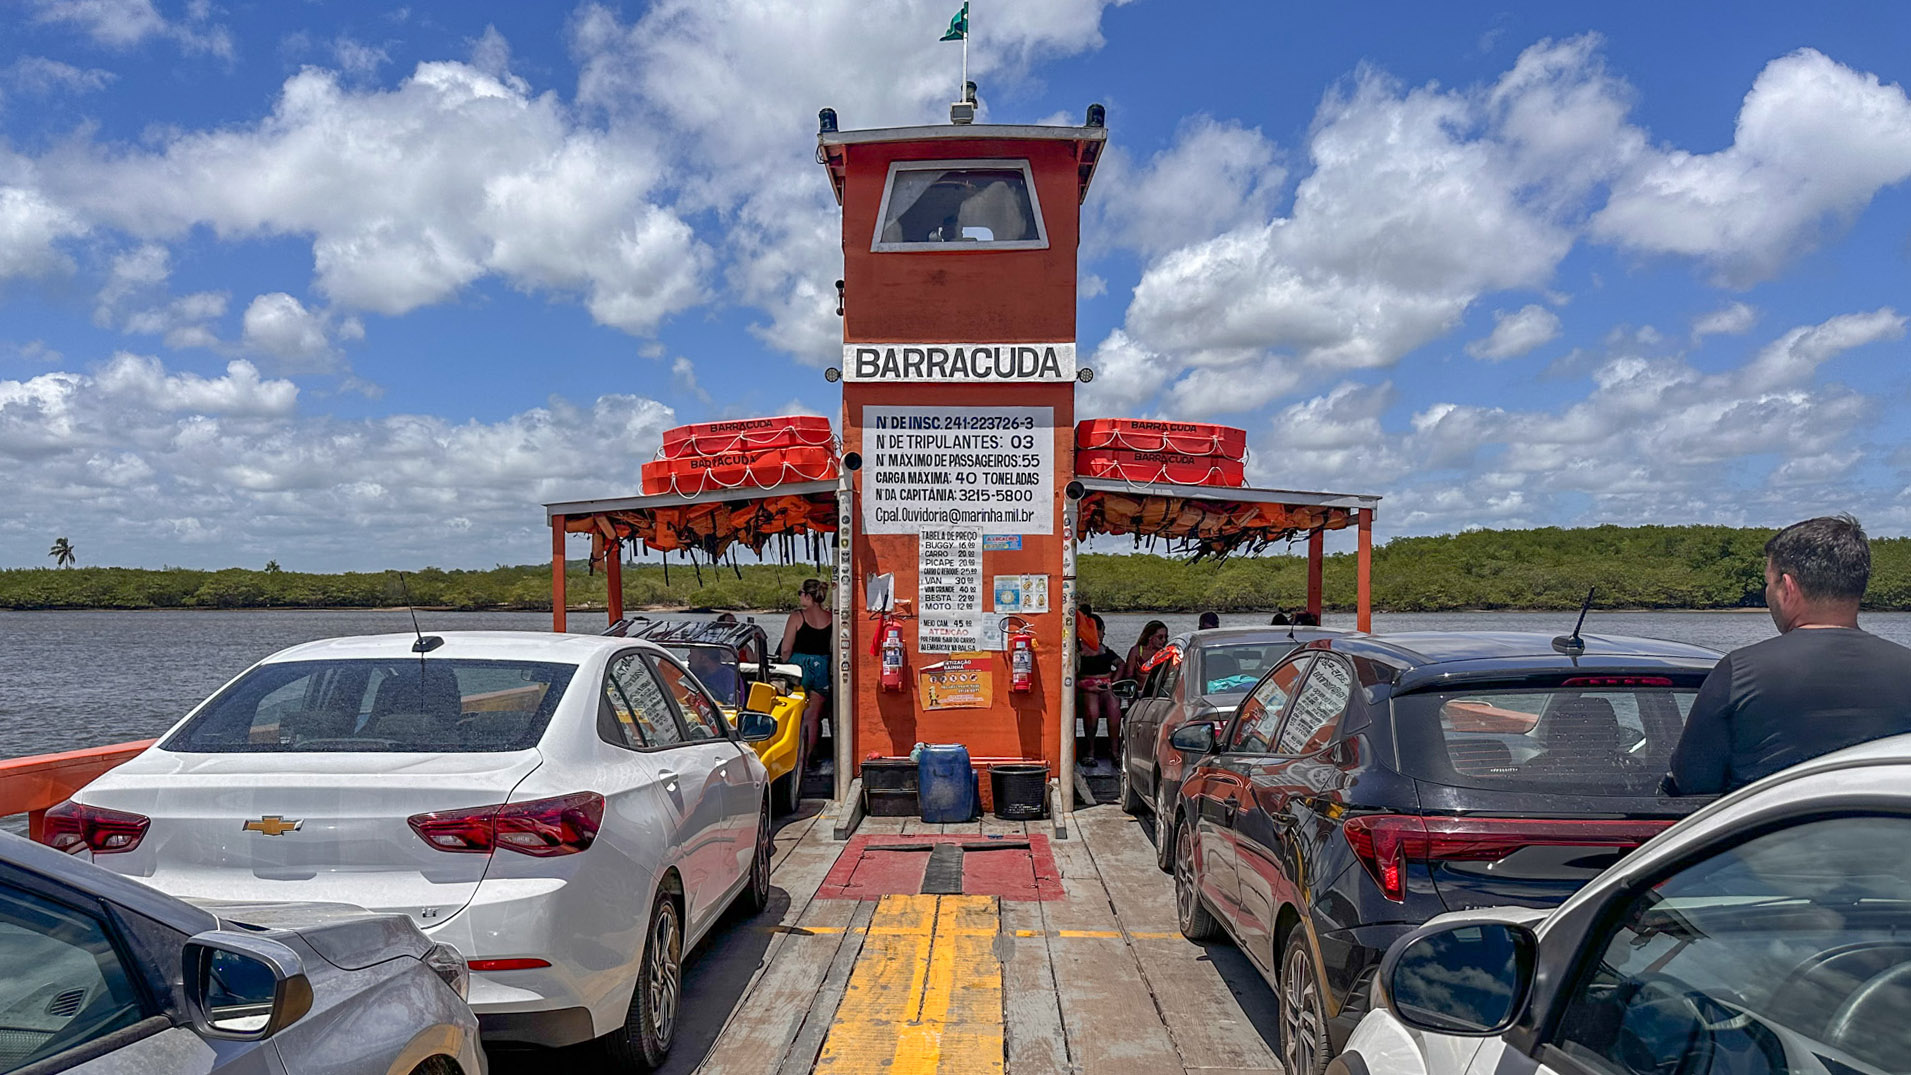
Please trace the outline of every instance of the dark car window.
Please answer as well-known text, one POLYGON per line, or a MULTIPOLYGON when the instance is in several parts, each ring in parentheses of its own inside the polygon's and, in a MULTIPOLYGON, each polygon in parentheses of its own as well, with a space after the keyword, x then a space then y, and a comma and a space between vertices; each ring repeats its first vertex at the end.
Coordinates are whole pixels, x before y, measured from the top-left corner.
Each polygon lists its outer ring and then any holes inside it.
POLYGON ((1200 694, 1239 694, 1249 690, 1264 673, 1295 648, 1295 641, 1283 641, 1203 647, 1200 652, 1201 681, 1200 694))
POLYGON ((143 1015, 134 987, 102 924, 92 917, 9 886, 0 886, 0 993, 0 1073, 14 1071, 140 1022, 143 1015))
POLYGON ((1911 818, 1844 816, 1796 824, 1754 838, 1680 870, 1632 898, 1610 926, 1588 938, 1589 965, 1570 993, 1555 1045, 1593 1071, 1615 1073, 1692 1071, 1744 1073, 1904 1071, 1911 1052, 1911 818), (1791 1062, 1802 1053, 1815 1062, 1791 1062))
POLYGON ((1185 652, 1182 647, 1175 645, 1170 647, 1170 654, 1151 676, 1152 692, 1151 696, 1162 698, 1172 697, 1176 686, 1182 678, 1182 659, 1185 652))
POLYGON ((536 745, 576 668, 570 664, 502 660, 389 658, 281 662, 258 666, 230 685, 161 745, 164 750, 202 753, 367 752, 457 753, 526 750, 536 745))
POLYGON ((1559 686, 1417 692, 1394 698, 1393 711, 1403 773, 1446 785, 1486 789, 1541 790, 1568 788, 1581 794, 1653 795, 1667 769, 1698 685, 1573 685, 1572 678, 1559 686))
POLYGON ((1352 695, 1353 678, 1351 670, 1338 659, 1320 657, 1315 660, 1311 673, 1289 707, 1278 734, 1276 753, 1292 755, 1310 754, 1331 742, 1352 695))
POLYGON ((703 741, 728 738, 728 724, 719 707, 698 685, 693 678, 672 662, 665 660, 653 660, 659 678, 676 704, 689 738, 694 741, 703 741))
POLYGON ((1304 654, 1299 658, 1274 670, 1259 683, 1239 708, 1238 716, 1230 734, 1228 749, 1232 752, 1253 753, 1266 753, 1272 750, 1281 716, 1313 659, 1312 654, 1304 654))
POLYGON ((675 745, 684 741, 685 736, 661 687, 641 654, 629 653, 612 660, 609 675, 613 713, 618 719, 619 727, 629 740, 625 745, 637 747, 659 747, 675 745))

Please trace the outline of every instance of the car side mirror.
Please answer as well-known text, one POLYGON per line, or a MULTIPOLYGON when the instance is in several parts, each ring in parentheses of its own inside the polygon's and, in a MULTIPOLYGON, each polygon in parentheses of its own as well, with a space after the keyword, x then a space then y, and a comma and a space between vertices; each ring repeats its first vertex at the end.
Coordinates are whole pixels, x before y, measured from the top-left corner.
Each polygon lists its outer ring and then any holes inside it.
POLYGON ((1530 994, 1536 961, 1537 939, 1527 926, 1489 919, 1441 922, 1423 927, 1395 941, 1383 959, 1378 974, 1384 1005, 1402 1022, 1421 1031, 1471 1037, 1497 1036, 1511 1026, 1523 1012, 1530 994))
POLYGON ((745 707, 749 712, 766 714, 774 711, 778 691, 773 684, 758 681, 750 684, 745 707))
POLYGON ((202 1033, 214 1037, 245 1040, 263 1039, 294 1023, 312 1009, 313 992, 300 955, 288 946, 268 938, 220 930, 194 935, 183 947, 184 980, 195 1024, 202 1033))
POLYGON ((1213 724, 1201 721, 1188 723, 1174 731, 1170 738, 1170 745, 1177 750, 1187 753, 1203 755, 1213 753, 1217 747, 1218 739, 1217 730, 1213 724))
POLYGON ((1139 687, 1137 681, 1133 679, 1123 679, 1112 682, 1109 687, 1110 692, 1123 701, 1132 701, 1139 695, 1139 687))
POLYGON ((738 728, 743 740, 747 742, 760 742, 769 740, 776 735, 778 728, 776 719, 766 713, 747 711, 739 717, 738 728))

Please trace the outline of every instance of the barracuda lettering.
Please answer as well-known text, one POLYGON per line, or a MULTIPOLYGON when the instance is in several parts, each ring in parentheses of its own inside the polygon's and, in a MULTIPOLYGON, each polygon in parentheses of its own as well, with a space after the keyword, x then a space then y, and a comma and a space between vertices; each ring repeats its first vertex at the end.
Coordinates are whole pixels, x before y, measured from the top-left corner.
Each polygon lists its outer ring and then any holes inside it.
POLYGON ((846 345, 844 370, 847 381, 953 382, 1064 382, 1075 379, 1075 344, 1071 343, 1003 344, 846 345))

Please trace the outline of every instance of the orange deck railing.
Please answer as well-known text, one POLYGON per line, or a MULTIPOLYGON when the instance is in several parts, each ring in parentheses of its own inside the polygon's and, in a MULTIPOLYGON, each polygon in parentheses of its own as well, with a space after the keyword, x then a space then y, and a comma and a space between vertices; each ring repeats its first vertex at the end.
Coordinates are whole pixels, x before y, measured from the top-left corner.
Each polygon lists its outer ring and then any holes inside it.
POLYGON ((63 752, 0 760, 0 816, 28 814, 30 835, 38 839, 45 810, 65 800, 90 781, 136 756, 152 745, 155 739, 63 752))

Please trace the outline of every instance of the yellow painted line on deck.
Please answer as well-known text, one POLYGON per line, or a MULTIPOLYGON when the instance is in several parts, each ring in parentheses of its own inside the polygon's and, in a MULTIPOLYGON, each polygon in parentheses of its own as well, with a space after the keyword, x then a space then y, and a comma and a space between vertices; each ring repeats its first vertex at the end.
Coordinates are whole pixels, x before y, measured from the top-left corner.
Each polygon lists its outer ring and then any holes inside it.
POLYGON ((815 1069, 819 1072, 887 1072, 891 1075, 947 1075, 1004 1071, 1004 1020, 1000 963, 992 944, 1000 928, 999 902, 991 896, 890 895, 881 898, 815 1069))

